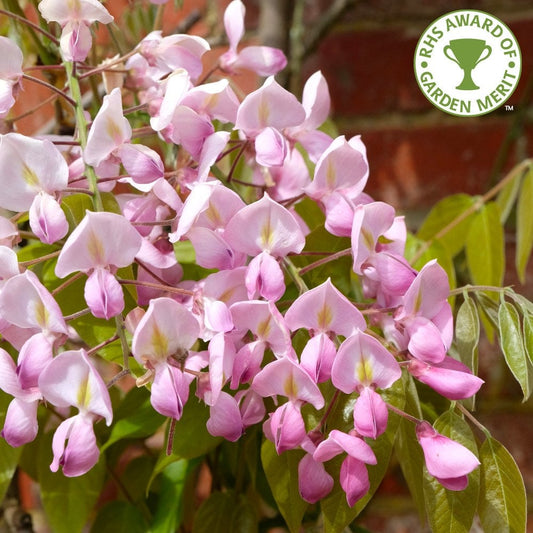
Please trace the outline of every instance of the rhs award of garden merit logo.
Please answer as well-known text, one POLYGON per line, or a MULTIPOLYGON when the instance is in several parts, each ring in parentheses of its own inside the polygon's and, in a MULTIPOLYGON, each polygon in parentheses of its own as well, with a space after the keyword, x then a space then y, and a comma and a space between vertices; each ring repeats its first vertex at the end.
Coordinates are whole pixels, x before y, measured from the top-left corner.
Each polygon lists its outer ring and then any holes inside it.
POLYGON ((419 39, 414 57, 414 71, 419 86, 424 94, 436 107, 449 114, 461 116, 477 116, 491 112, 505 103, 515 90, 521 74, 521 54, 518 42, 512 32, 502 21, 490 14, 475 10, 459 10, 447 14, 432 22, 419 39))

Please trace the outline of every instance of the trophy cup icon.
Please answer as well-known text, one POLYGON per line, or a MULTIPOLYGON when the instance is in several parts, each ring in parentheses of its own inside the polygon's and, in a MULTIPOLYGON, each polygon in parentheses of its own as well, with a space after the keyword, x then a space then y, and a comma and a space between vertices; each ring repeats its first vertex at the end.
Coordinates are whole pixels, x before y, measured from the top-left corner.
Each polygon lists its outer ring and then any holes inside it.
POLYGON ((464 75, 463 79, 456 89, 465 90, 475 90, 480 88, 474 82, 471 75, 475 67, 482 61, 488 58, 491 54, 492 50, 490 46, 486 44, 484 40, 469 38, 451 40, 449 44, 444 47, 444 55, 449 59, 453 61, 464 71, 464 75), (486 51, 487 53, 483 56, 486 51))

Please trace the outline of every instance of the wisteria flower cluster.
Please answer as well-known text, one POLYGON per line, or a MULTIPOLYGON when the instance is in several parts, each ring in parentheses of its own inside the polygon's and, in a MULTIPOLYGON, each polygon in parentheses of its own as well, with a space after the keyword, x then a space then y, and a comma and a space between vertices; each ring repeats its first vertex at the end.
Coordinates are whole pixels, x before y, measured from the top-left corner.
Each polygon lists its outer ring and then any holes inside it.
MULTIPOLYGON (((33 441, 40 430, 39 405, 54 411, 49 423, 59 420, 53 439, 50 469, 74 477, 88 472, 99 461, 99 446, 93 427, 103 419, 108 426, 113 422, 112 402, 103 376, 110 376, 99 346, 87 346, 75 320, 87 314, 118 327, 110 342, 121 343, 125 351, 121 373, 111 384, 132 373, 138 387, 148 387, 152 409, 170 420, 168 438, 190 402, 203 402, 210 412, 206 425, 209 434, 235 442, 258 424, 279 455, 299 449, 298 483, 301 497, 312 504, 324 499, 339 482, 351 507, 369 492, 368 466, 379 462, 373 445, 387 430, 390 416, 406 416, 422 449, 428 473, 451 491, 463 490, 480 461, 467 447, 438 432, 429 422, 406 414, 391 398, 393 389, 413 378, 452 401, 473 397, 484 382, 449 353, 454 331, 447 272, 433 259, 417 272, 404 256, 407 233, 404 219, 389 204, 372 199, 364 190, 371 171, 361 137, 330 136, 320 129, 331 109, 327 83, 320 71, 307 80, 301 101, 275 81, 275 75, 287 65, 283 51, 261 46, 238 47, 244 32, 244 3, 232 0, 223 19, 229 46, 206 79, 201 57, 211 48, 203 38, 186 34, 163 35, 159 30, 148 34, 127 58, 97 113, 90 118, 78 100, 77 131, 70 137, 29 137, 13 131, 0 136, 0 207, 13 214, 0 218, 0 330, 5 349, 0 349, 0 388, 12 397, 1 435, 14 448, 33 441), (311 205, 322 213, 323 234, 348 247, 310 263, 309 256, 320 252, 308 244, 314 232, 305 211, 311 205), (332 278, 307 278, 315 268, 343 257, 350 257, 353 293, 337 286, 332 278), (21 237, 47 245, 46 271, 16 257, 21 237), (75 314, 66 317, 56 296, 80 279, 84 282, 83 297, 75 314), (231 81, 246 69, 266 78, 258 89, 242 97, 231 81), (146 145, 127 117, 132 93, 151 139, 146 145), (329 417, 341 398, 349 398, 348 425, 340 428, 329 417), (69 208, 69 198, 89 198, 77 220, 69 208), (193 250, 196 267, 192 270, 178 260, 181 250, 193 250), (337 480, 328 464, 338 455, 342 460, 337 480)), ((45 20, 61 25, 60 49, 73 97, 78 75, 92 47, 91 26, 111 23, 112 17, 98 0, 42 0, 38 7, 45 20)), ((20 94, 23 57, 14 40, 0 38, 1 115, 5 117, 20 94)))

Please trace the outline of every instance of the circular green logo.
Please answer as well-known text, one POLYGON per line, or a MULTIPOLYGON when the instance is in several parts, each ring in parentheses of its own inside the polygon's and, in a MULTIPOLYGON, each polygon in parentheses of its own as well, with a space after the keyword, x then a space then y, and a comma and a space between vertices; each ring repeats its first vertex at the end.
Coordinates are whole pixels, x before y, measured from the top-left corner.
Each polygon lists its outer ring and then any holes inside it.
POLYGON ((459 116, 476 116, 486 114, 503 105, 513 93, 520 79, 522 62, 519 44, 512 32, 502 21, 490 14, 476 10, 459 10, 447 14, 432 22, 420 37, 415 51, 414 64, 415 77, 421 90, 429 101, 444 112, 459 116))

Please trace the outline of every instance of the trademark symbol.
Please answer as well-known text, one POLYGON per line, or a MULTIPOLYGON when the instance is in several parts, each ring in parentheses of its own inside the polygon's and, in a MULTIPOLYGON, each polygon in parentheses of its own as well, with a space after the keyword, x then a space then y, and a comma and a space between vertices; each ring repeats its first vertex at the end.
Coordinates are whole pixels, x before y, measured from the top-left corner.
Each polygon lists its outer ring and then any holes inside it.
POLYGON ((505 105, 505 110, 508 111, 514 111, 514 105, 505 105))

